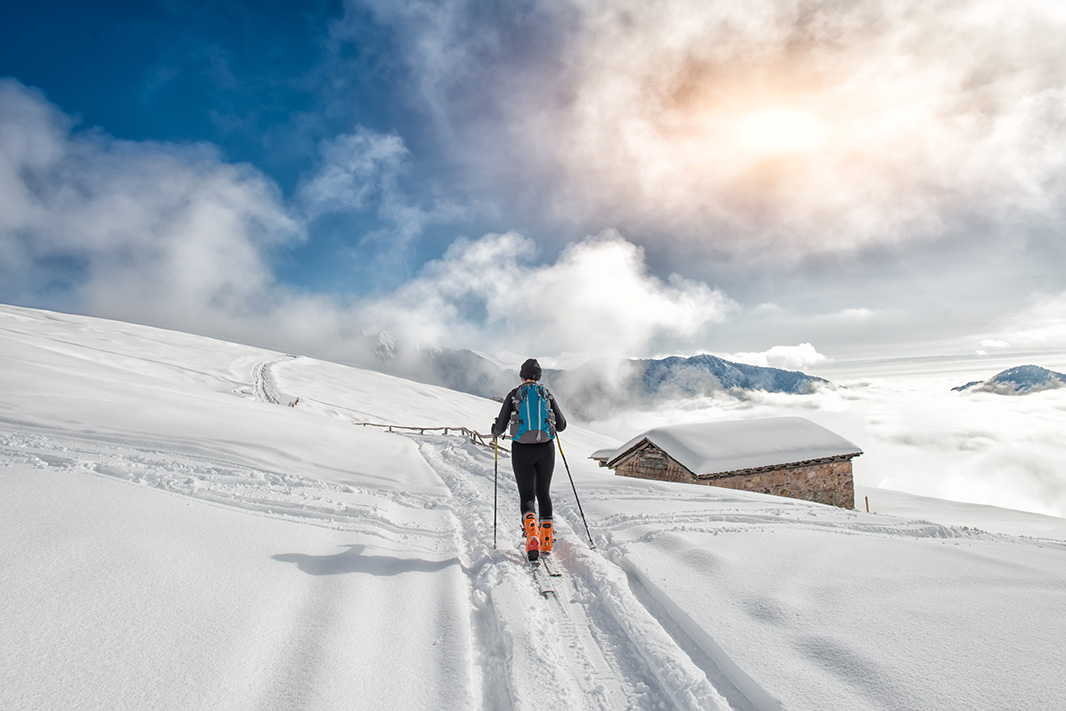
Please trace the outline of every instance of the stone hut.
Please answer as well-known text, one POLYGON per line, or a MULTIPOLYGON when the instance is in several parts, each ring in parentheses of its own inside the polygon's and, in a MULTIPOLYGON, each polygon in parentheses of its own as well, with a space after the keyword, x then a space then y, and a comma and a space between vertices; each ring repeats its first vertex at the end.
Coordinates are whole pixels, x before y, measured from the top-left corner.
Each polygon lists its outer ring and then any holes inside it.
POLYGON ((641 434, 617 449, 597 451, 591 457, 621 476, 710 485, 806 500, 850 509, 854 507, 854 490, 851 459, 863 453, 856 445, 823 427, 801 417, 781 417, 751 420, 690 423, 657 428, 641 434))

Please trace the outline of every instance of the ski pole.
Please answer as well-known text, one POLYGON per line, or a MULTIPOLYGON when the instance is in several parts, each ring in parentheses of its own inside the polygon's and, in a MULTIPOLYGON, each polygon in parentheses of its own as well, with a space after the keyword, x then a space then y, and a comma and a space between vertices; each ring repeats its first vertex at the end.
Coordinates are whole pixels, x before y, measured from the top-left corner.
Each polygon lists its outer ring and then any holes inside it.
POLYGON ((498 488, 498 446, 497 437, 494 433, 494 531, 493 548, 496 549, 497 545, 497 510, 498 488))
POLYGON ((556 440, 572 487, 580 514, 587 533, 590 544, 590 548, 595 549, 596 547, 588 527, 587 521, 583 512, 577 492, 575 484, 566 459, 565 454, 562 448, 560 438, 556 434, 556 440))

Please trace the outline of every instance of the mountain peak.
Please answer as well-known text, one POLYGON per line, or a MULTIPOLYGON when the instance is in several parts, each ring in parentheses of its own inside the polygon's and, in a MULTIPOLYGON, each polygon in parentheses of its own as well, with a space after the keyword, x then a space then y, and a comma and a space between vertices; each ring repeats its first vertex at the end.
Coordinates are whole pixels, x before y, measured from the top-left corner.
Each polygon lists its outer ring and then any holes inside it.
POLYGON ((973 381, 962 386, 951 388, 955 391, 973 390, 1009 395, 1019 395, 1062 387, 1066 384, 1066 374, 1060 373, 1035 365, 1022 365, 1006 369, 986 381, 973 381))

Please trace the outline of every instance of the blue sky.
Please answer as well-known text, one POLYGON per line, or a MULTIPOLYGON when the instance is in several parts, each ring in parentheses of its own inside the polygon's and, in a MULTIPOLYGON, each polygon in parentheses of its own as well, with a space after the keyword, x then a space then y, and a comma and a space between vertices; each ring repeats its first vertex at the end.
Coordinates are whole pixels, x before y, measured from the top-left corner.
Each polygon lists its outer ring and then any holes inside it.
POLYGON ((352 333, 386 328, 409 340, 566 360, 605 354, 632 356, 708 352, 793 368, 876 354, 904 355, 1062 352, 1066 344, 1066 241, 1062 239, 1066 181, 1066 17, 1054 2, 834 3, 575 0, 497 4, 458 1, 60 3, 47 1, 5 8, 0 44, 0 301, 150 323, 320 355, 343 356, 352 333))

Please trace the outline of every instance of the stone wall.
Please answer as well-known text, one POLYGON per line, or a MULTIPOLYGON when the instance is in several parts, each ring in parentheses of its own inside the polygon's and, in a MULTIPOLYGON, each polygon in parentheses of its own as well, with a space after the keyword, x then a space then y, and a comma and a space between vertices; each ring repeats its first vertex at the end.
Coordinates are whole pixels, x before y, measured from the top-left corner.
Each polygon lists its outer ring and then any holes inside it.
POLYGON ((698 479, 698 483, 806 500, 848 509, 854 509, 854 490, 851 459, 775 469, 740 473, 729 476, 698 479))
POLYGON ((615 467, 615 474, 623 476, 686 483, 699 483, 691 472, 653 445, 645 444, 622 462, 615 467))
POLYGON ((646 443, 614 467, 616 475, 667 481, 710 485, 806 500, 850 509, 854 508, 854 490, 851 460, 844 459, 773 469, 752 470, 714 477, 698 477, 650 443, 646 443))

